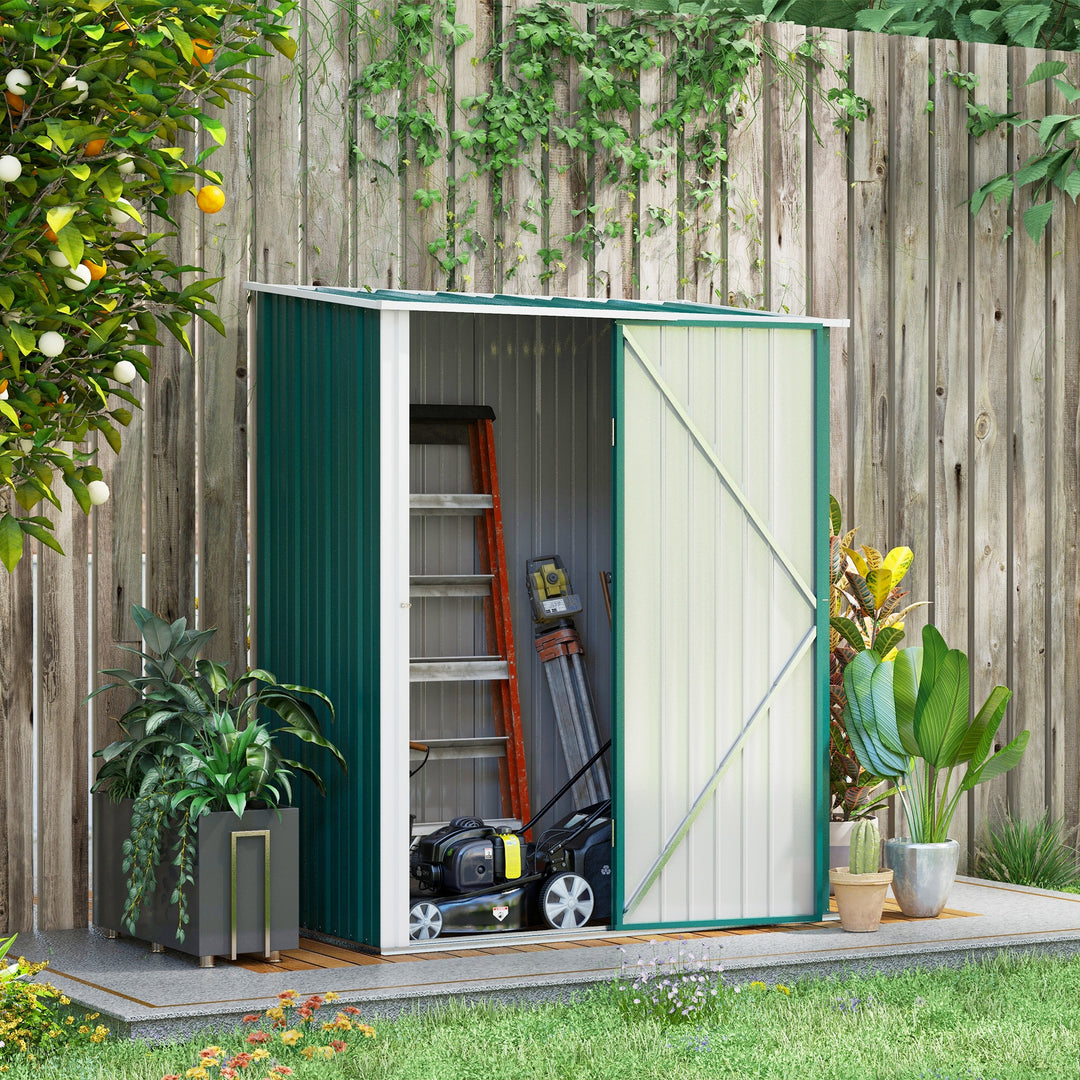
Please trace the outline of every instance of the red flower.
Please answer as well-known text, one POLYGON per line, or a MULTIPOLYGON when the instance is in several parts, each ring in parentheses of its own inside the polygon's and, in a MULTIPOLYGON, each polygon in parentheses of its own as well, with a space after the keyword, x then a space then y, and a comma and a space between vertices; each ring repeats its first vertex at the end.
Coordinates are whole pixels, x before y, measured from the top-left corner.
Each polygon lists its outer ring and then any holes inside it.
POLYGON ((306 1006, 302 1006, 297 1010, 297 1014, 301 1019, 307 1020, 311 1018, 313 1014, 312 1010, 306 1006))
POLYGON ((253 1059, 251 1054, 244 1052, 239 1052, 226 1064, 230 1067, 242 1069, 247 1067, 253 1059))
POLYGON ((162 1080, 180 1080, 179 1074, 168 1074, 164 1076, 163 1075, 162 1080))
POLYGON ((263 1031, 257 1031, 251 1033, 247 1036, 246 1041, 252 1044, 259 1044, 267 1042, 270 1040, 270 1034, 263 1031))
POLYGON ((344 1011, 349 1014, 358 1016, 361 1015, 361 1010, 357 1007, 350 1005, 344 1006, 344 1011))
POLYGON ((332 1040, 330 1044, 335 1051, 339 1053, 344 1052, 347 1048, 347 1044, 340 1040, 332 1040))
POLYGON ((244 1015, 242 1019, 242 1023, 257 1023, 260 1019, 260 1015, 252 1013, 244 1015))
POLYGON ((283 1065, 276 1065, 272 1071, 281 1076, 293 1075, 293 1071, 290 1067, 283 1065))

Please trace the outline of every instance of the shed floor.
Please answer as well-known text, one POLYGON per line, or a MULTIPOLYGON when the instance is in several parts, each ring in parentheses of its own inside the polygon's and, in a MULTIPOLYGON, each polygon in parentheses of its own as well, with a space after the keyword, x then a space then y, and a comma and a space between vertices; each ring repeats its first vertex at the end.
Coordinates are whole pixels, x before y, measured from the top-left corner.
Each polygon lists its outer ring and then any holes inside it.
POLYGON ((656 934, 613 934, 591 931, 571 941, 458 938, 449 950, 375 957, 305 938, 275 966, 251 958, 200 970, 194 958, 171 952, 152 954, 146 944, 129 939, 110 940, 98 929, 19 934, 17 948, 31 960, 49 960, 45 977, 79 1004, 97 1011, 120 1033, 152 1039, 233 1026, 243 1015, 273 1005, 280 991, 292 988, 302 995, 332 990, 373 1018, 456 998, 536 1001, 563 998, 589 984, 609 981, 624 964, 633 965, 639 958, 668 960, 682 948, 721 961, 728 981, 790 982, 802 976, 958 964, 1003 950, 1080 953, 1080 897, 962 877, 958 878, 945 913, 935 920, 908 920, 891 903, 878 933, 846 934, 835 920, 771 927, 656 934))

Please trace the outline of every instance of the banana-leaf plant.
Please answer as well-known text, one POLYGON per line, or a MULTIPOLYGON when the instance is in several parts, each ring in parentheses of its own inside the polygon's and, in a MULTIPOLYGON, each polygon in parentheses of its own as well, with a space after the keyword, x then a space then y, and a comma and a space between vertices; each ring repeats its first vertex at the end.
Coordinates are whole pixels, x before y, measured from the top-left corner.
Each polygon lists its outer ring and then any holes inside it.
POLYGON ((124 686, 136 698, 118 722, 122 737, 94 754, 104 761, 92 789, 114 799, 133 798, 130 836, 123 844, 123 871, 128 876, 123 921, 133 933, 144 901, 155 890, 157 866, 167 853, 178 869, 179 881, 170 901, 177 906, 178 940, 183 941, 187 916, 185 886, 192 881, 197 820, 208 812, 230 810, 240 817, 247 807, 274 808, 291 800, 291 781, 296 772, 307 776, 323 794, 326 786, 315 769, 282 754, 277 739, 289 735, 329 753, 345 769, 343 754, 324 736, 315 708, 306 698, 321 702, 333 720, 333 705, 323 693, 308 687, 278 682, 273 673, 255 668, 232 680, 222 665, 199 655, 215 630, 189 630, 183 617, 171 624, 136 604, 131 611, 147 650, 128 649, 140 659, 140 670, 110 669, 100 673, 112 679, 92 693, 124 686), (264 710, 276 715, 280 723, 271 728, 264 718, 264 710))
POLYGON ((884 788, 884 778, 867 771, 856 757, 844 723, 845 693, 843 675, 846 667, 858 653, 873 649, 880 657, 891 659, 904 636, 904 616, 924 601, 900 606, 907 593, 899 588, 915 556, 909 547, 895 547, 885 554, 870 546, 855 547, 856 528, 843 533, 841 508, 836 498, 830 495, 830 787, 833 811, 842 821, 872 815, 896 790, 884 788))
POLYGON ((997 752, 990 754, 1012 692, 1004 686, 996 686, 972 719, 970 715, 969 660, 961 650, 949 648, 934 625, 923 629, 923 646, 902 649, 892 662, 885 662, 874 650, 860 652, 844 670, 846 701, 844 720, 857 758, 868 771, 897 783, 912 840, 918 843, 944 842, 961 796, 981 783, 1001 775, 1020 762, 1030 734, 1026 729, 997 752), (954 773, 959 774, 959 783, 953 786, 954 773))

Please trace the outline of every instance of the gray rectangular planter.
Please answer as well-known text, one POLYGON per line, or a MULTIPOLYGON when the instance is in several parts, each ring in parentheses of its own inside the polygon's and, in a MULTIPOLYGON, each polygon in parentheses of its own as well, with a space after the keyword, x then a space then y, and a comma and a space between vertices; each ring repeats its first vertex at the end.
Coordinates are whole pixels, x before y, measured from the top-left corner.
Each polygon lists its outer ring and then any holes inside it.
MULTIPOLYGON (((199 820, 193 882, 186 887, 188 919, 183 943, 177 939, 178 910, 170 901, 177 879, 177 868, 171 864, 170 844, 163 852, 156 889, 143 905, 134 937, 196 956, 208 967, 214 956, 236 957, 239 953, 257 953, 265 956, 298 946, 299 906, 298 888, 299 812, 295 807, 278 810, 249 810, 239 819, 231 811, 210 813, 199 820)), ((93 924, 110 931, 130 933, 121 920, 127 892, 121 847, 130 833, 131 799, 115 802, 102 794, 94 795, 93 859, 93 924)))

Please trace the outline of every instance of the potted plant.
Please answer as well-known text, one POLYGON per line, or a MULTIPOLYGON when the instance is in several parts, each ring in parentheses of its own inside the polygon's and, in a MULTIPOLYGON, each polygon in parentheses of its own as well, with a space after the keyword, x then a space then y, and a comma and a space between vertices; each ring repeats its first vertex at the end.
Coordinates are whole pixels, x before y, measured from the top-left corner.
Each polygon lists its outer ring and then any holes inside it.
POLYGON ((115 933, 124 928, 137 937, 199 956, 204 966, 211 966, 214 956, 253 952, 271 955, 298 943, 298 811, 288 806, 294 774, 305 774, 324 792, 323 781, 313 769, 282 754, 278 739, 287 734, 327 751, 345 768, 343 756, 325 737, 309 697, 323 703, 332 719, 333 707, 324 694, 310 688, 280 683, 267 671, 255 668, 232 681, 223 666, 198 655, 215 630, 188 631, 185 618, 170 624, 136 604, 132 614, 145 643, 141 673, 118 669, 101 672, 114 680, 94 692, 121 685, 136 694, 134 702, 119 721, 124 736, 95 754, 104 761, 94 784, 94 923, 115 933), (272 729, 258 712, 265 707, 282 722, 272 729))
POLYGON ((969 660, 961 650, 949 649, 936 628, 928 624, 923 631, 923 646, 905 648, 889 663, 871 651, 861 653, 844 669, 846 728, 857 756, 866 768, 898 783, 910 836, 885 841, 885 862, 894 872, 893 892, 905 915, 934 918, 944 907, 955 876, 959 847, 947 834, 960 797, 980 783, 1005 773, 1020 761, 1030 734, 1025 730, 997 752, 989 755, 1012 691, 997 685, 972 720, 969 715, 969 660), (963 766, 958 785, 953 786, 953 776, 963 766))
POLYGON ((873 932, 879 927, 887 889, 894 876, 891 869, 880 870, 881 837, 877 821, 872 818, 864 818, 853 823, 848 865, 829 870, 830 886, 835 896, 842 928, 851 932, 873 932))
POLYGON ((855 754, 844 723, 845 693, 843 671, 857 654, 871 649, 884 659, 892 657, 904 636, 903 620, 906 614, 924 602, 899 606, 906 593, 899 588, 915 557, 910 548, 896 547, 884 555, 872 546, 854 547, 856 528, 843 534, 841 508, 836 498, 830 495, 830 791, 831 795, 829 867, 837 866, 846 856, 854 822, 877 812, 896 791, 885 787, 885 779, 866 770, 855 754))

